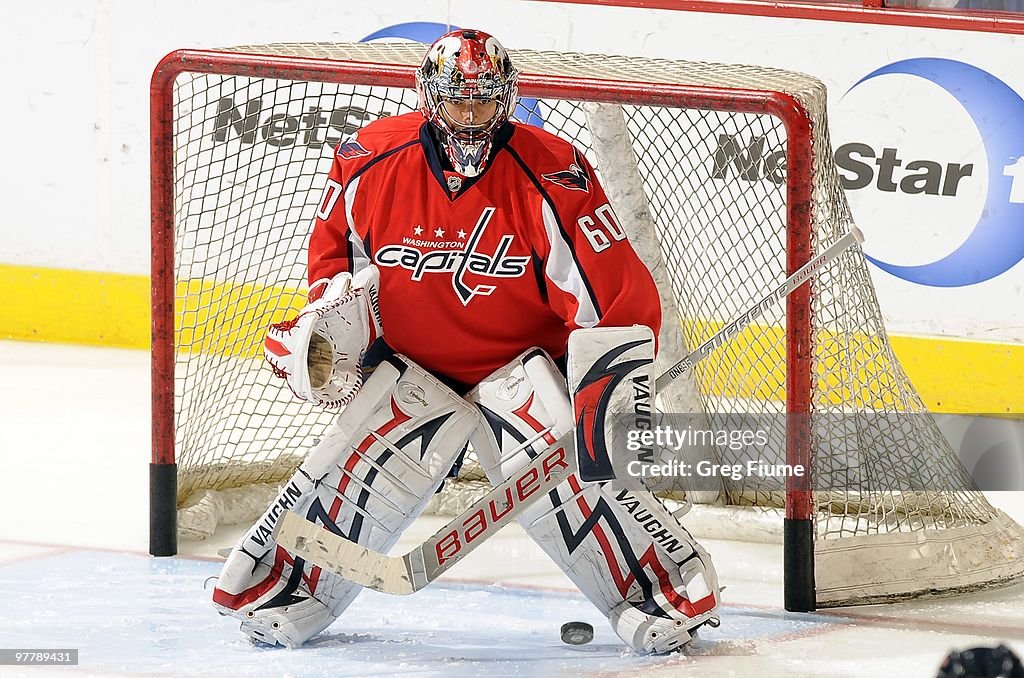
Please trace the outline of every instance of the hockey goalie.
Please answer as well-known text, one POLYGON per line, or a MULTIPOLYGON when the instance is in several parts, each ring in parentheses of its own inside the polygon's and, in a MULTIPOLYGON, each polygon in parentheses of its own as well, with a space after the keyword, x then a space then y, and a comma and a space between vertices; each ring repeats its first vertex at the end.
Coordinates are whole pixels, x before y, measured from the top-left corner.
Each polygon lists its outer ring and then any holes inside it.
MULTIPOLYGON (((359 592, 360 586, 305 562, 274 542, 274 528, 285 509, 365 547, 385 553, 419 514, 471 445, 493 483, 500 483, 572 428, 595 369, 626 378, 635 365, 650 364, 661 319, 658 293, 651 276, 630 245, 588 161, 572 145, 540 129, 510 120, 517 102, 517 72, 499 41, 482 31, 457 30, 430 45, 416 76, 421 111, 375 121, 338 144, 309 244, 309 304, 295 319, 272 326, 264 343, 268 362, 299 398, 343 410, 260 520, 244 535, 228 557, 212 598, 219 612, 240 620, 243 633, 262 643, 298 646, 333 624, 359 592), (609 362, 609 357, 646 352, 646 359, 609 362)), ((683 647, 702 624, 717 623, 719 588, 710 558, 653 495, 644 497, 644 520, 624 496, 601 483, 585 483, 575 474, 523 512, 520 525, 608 619, 618 636, 636 652, 663 653, 683 647), (664 526, 675 538, 661 538, 651 525, 664 526)))

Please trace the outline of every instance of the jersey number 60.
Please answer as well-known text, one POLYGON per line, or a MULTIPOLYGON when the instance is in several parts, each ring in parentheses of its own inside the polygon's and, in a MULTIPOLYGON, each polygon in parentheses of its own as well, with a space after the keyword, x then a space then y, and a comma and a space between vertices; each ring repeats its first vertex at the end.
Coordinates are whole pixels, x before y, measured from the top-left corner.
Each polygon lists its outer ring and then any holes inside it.
POLYGON ((579 226, 593 250, 598 253, 610 247, 613 241, 620 241, 626 239, 626 234, 618 222, 609 203, 605 203, 596 209, 594 216, 584 215, 577 220, 579 226), (595 223, 595 215, 600 224, 595 223))

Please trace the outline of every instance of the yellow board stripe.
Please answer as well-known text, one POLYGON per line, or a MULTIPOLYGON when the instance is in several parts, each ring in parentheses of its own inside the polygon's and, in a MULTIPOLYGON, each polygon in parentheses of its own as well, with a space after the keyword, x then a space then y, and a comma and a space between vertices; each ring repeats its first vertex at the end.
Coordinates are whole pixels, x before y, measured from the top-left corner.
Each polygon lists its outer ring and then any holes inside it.
POLYGON ((917 386, 927 408, 934 412, 994 414, 1024 414, 1024 344, 987 342, 945 337, 893 336, 891 340, 894 350, 912 381, 917 386))
MULTIPOLYGON (((0 265, 0 338, 146 349, 150 346, 149 303, 149 278, 144 276, 0 265)), ((894 351, 930 410, 940 412, 994 414, 1024 414, 1024 344, 987 342, 942 337, 890 336, 894 351)), ((179 282, 179 290, 199 291, 198 300, 187 308, 178 307, 179 345, 190 344, 194 351, 258 356, 267 324, 292 316, 305 303, 302 291, 250 285, 213 284, 203 281, 179 282), (220 308, 242 313, 229 323, 217 318, 213 310, 220 308)), ((722 364, 723 355, 709 361, 704 372, 713 390, 749 397, 780 397, 781 365, 774 366, 771 375, 743 362, 733 362, 730 370, 714 369, 722 364)), ((753 327, 738 337, 730 353, 752 356, 778 340, 779 328, 753 327)), ((856 366, 819 364, 819 379, 838 381, 856 366)), ((873 394, 853 394, 869 401, 884 387, 873 394)), ((888 375, 874 375, 883 381, 888 375)))
POLYGON ((150 344, 150 289, 148 277, 106 273, 0 265, 0 338, 132 348, 148 348, 150 344))
POLYGON ((176 293, 176 345, 183 351, 251 358, 261 355, 264 338, 269 324, 295 316, 305 303, 306 295, 304 290, 247 284, 213 283, 202 279, 178 282, 176 293), (180 299, 188 299, 188 306, 183 307, 180 299))

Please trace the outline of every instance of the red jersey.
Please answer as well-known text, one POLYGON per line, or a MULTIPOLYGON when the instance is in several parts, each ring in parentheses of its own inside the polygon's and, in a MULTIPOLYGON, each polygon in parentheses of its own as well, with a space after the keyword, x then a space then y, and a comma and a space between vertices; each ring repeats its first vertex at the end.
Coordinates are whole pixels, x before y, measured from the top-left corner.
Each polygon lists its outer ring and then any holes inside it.
POLYGON ((471 386, 530 347, 541 347, 556 358, 565 354, 569 332, 581 327, 647 325, 657 334, 661 321, 658 293, 650 273, 629 244, 589 163, 571 144, 536 127, 510 122, 498 130, 490 162, 480 176, 469 178, 447 171, 421 113, 416 112, 375 121, 339 144, 309 244, 310 296, 317 296, 325 282, 342 271, 354 272, 372 263, 380 270, 380 310, 386 344, 430 371, 471 386))

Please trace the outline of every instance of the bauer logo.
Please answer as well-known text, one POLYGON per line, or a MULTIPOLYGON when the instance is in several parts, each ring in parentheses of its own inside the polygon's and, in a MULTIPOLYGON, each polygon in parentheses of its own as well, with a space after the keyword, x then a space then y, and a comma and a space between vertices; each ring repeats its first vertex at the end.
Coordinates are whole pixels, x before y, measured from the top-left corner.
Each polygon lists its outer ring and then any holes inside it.
POLYGON ((1019 132, 1024 115, 1024 99, 999 78, 979 68, 956 60, 914 57, 873 70, 854 84, 833 107, 833 131, 837 146, 835 159, 856 220, 867 233, 868 260, 893 276, 918 284, 936 287, 958 287, 979 283, 999 276, 1024 259, 1024 136, 1019 132))

